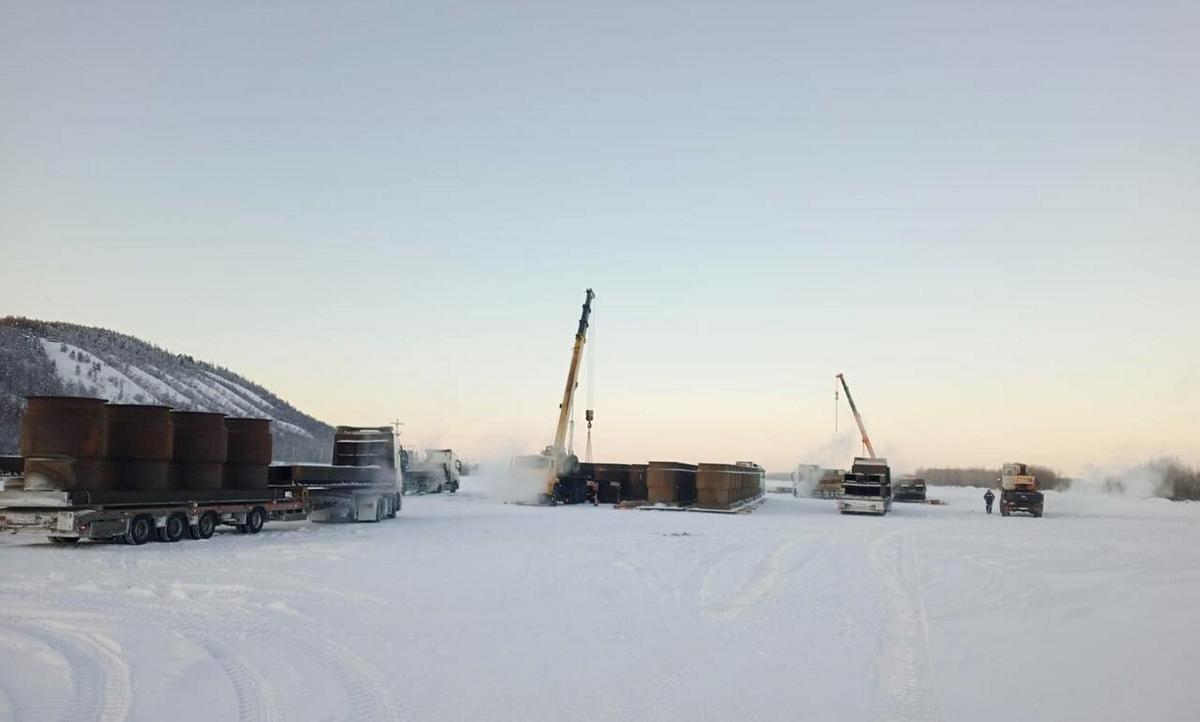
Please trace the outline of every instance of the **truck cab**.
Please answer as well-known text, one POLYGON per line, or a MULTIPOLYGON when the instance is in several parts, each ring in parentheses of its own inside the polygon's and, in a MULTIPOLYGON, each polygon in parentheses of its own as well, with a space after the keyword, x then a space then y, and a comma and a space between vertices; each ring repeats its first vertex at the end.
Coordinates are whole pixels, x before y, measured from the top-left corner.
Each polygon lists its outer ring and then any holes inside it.
POLYGON ((890 469, 885 458, 855 458, 850 472, 843 475, 842 496, 838 506, 841 513, 854 513, 884 515, 892 508, 892 493, 890 469))

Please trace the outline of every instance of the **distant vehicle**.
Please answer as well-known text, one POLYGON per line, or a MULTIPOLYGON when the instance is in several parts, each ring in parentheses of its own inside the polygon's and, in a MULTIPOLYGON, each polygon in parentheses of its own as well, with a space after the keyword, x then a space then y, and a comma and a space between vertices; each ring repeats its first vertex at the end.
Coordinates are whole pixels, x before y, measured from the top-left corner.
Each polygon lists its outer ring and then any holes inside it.
POLYGON ((1044 494, 1038 489, 1035 476, 1029 474, 1027 465, 1022 463, 1005 463, 1002 468, 1001 479, 1000 512, 1003 517, 1016 512, 1024 512, 1036 517, 1042 517, 1044 506, 1044 494))
POLYGON ((410 460, 402 471, 403 487, 405 493, 440 493, 444 491, 454 493, 459 489, 463 464, 452 449, 427 449, 423 461, 414 463, 410 460))
POLYGON ((839 506, 841 513, 854 513, 884 515, 891 509, 892 497, 890 470, 886 459, 855 457, 851 471, 843 476, 843 491, 839 506))
POLYGON ((903 477, 898 481, 894 490, 893 500, 897 502, 925 502, 927 498, 925 479, 909 475, 903 477))

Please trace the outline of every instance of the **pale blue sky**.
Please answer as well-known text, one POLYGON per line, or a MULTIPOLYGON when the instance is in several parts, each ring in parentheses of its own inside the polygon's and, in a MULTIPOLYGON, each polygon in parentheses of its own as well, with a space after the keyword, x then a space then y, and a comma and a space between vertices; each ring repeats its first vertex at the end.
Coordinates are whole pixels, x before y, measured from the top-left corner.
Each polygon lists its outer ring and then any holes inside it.
POLYGON ((107 326, 235 368, 331 423, 373 423, 400 416, 414 441, 454 444, 479 457, 531 450, 547 443, 584 287, 596 288, 598 452, 614 460, 754 458, 775 469, 830 452, 833 373, 847 372, 880 448, 906 465, 1029 460, 1067 468, 1170 452, 1200 461, 1200 340, 1195 328, 1200 227, 1200 9, 1188 2, 368 3, 4 3, 0 15, 0 245, 5 263, 0 312, 107 326))

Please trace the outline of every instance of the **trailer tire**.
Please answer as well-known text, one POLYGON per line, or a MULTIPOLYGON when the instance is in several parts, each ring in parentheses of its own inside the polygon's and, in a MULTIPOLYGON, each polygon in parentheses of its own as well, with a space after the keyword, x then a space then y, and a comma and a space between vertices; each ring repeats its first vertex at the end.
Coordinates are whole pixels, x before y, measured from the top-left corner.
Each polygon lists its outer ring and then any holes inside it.
POLYGON ((155 531, 158 541, 171 543, 179 541, 186 535, 188 528, 187 517, 179 512, 168 516, 163 526, 155 529, 155 531))
POLYGON ((266 520, 266 515, 265 510, 260 507, 256 507, 246 514, 245 532, 251 534, 256 534, 262 531, 264 525, 266 520))
POLYGON ((148 515, 138 515, 129 521, 128 527, 124 535, 121 537, 125 544, 130 545, 142 545, 149 541, 154 532, 154 523, 153 518, 148 515))
POLYGON ((56 544, 61 544, 66 545, 78 543, 81 539, 78 537, 49 536, 48 538, 51 543, 56 544))
POLYGON ((206 511, 201 514, 196 523, 188 527, 188 534, 190 538, 197 540, 203 540, 211 538, 215 532, 217 524, 217 517, 215 513, 210 511, 206 511))

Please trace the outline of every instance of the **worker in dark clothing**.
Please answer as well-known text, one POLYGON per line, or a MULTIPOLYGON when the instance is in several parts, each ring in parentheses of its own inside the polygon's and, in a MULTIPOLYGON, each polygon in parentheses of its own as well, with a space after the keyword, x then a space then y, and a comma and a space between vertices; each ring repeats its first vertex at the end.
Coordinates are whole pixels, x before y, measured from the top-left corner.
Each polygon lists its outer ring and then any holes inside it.
POLYGON ((986 513, 991 514, 994 500, 995 496, 992 490, 988 489, 984 495, 984 497, 986 508, 986 513))

